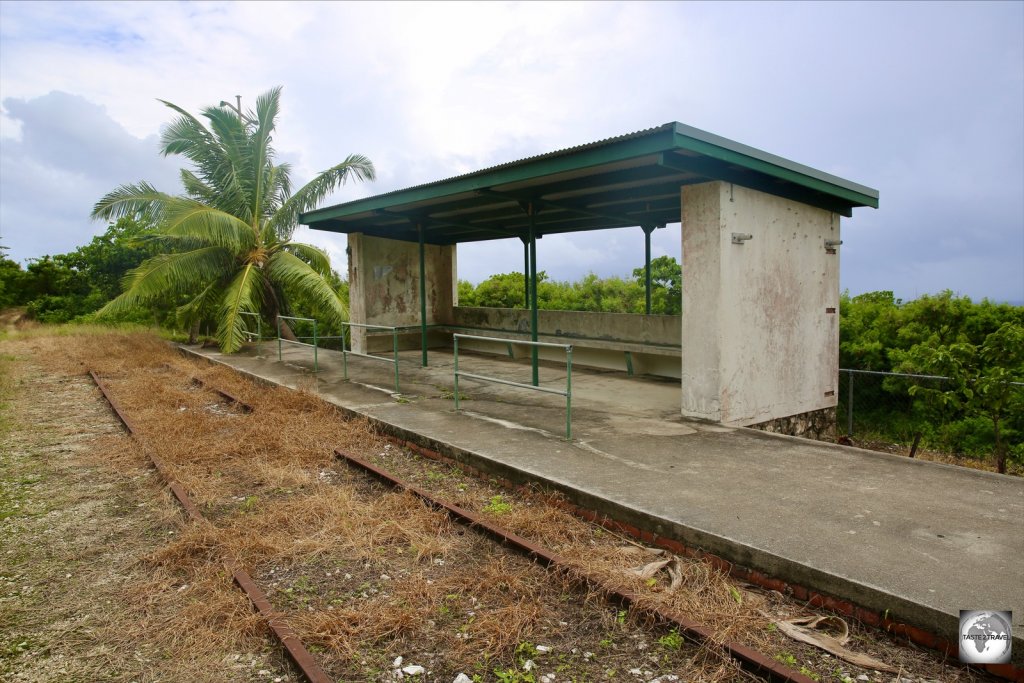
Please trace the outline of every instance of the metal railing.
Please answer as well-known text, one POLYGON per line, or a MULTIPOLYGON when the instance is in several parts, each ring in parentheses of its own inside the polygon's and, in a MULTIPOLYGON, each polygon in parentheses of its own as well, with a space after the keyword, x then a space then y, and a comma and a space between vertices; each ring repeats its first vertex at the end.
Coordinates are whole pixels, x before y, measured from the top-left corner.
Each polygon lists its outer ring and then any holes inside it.
POLYGON ((252 341, 255 333, 256 349, 258 356, 260 353, 260 344, 262 340, 262 316, 257 313, 243 311, 238 314, 246 318, 255 318, 257 330, 254 334, 251 330, 246 329, 243 333, 247 341, 252 341))
POLYGON ((317 323, 316 319, 287 316, 278 315, 277 318, 277 327, 278 357, 280 362, 282 359, 282 344, 285 340, 290 343, 313 347, 314 369, 315 374, 319 371, 318 364, 318 348, 317 323), (300 337, 296 335, 296 340, 288 340, 282 339, 281 332, 281 320, 290 320, 298 322, 311 322, 313 327, 313 333, 312 337, 300 337), (310 339, 314 340, 312 344, 305 343, 297 340, 310 339))
MULTIPOLYGON (((343 322, 342 326, 343 332, 345 327, 352 328, 373 329, 390 331, 392 335, 393 347, 393 357, 389 359, 381 356, 377 356, 345 349, 344 334, 342 336, 342 349, 344 372, 344 379, 348 380, 348 367, 347 358, 349 354, 377 361, 393 364, 394 368, 394 384, 396 393, 400 393, 399 374, 398 330, 402 328, 388 326, 343 322)), ((351 329, 349 329, 349 338, 351 347, 351 329)))
POLYGON ((568 345, 540 342, 513 340, 473 335, 453 334, 454 358, 454 398, 456 411, 460 409, 459 376, 486 382, 494 383, 564 396, 566 400, 566 440, 571 441, 572 437, 571 426, 572 365, 572 357, 573 345, 568 345), (566 387, 564 391, 556 389, 511 381, 504 379, 459 371, 459 339, 466 339, 483 341, 524 345, 538 348, 543 347, 564 349, 566 353, 566 387))

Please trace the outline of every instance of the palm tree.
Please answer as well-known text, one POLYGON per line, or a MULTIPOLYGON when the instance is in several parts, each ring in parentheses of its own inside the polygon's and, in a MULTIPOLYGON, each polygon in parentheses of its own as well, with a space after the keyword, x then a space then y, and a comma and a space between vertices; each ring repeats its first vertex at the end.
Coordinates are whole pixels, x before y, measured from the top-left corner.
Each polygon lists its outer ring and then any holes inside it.
POLYGON ((275 324, 286 309, 285 290, 301 291, 339 321, 348 317, 341 300, 325 278, 330 272, 329 256, 317 247, 290 241, 300 213, 315 207, 324 197, 348 180, 372 180, 376 176, 372 162, 362 155, 351 155, 292 194, 287 163, 275 164, 271 140, 279 110, 280 86, 258 97, 254 113, 209 106, 201 112, 210 127, 178 106, 160 100, 180 115, 161 133, 162 154, 183 155, 195 168, 180 170, 185 195, 167 195, 145 182, 121 186, 106 195, 93 207, 92 218, 112 220, 128 215, 150 218, 158 225, 154 238, 168 251, 142 263, 125 277, 124 292, 105 306, 99 314, 113 314, 169 294, 187 300, 177 311, 182 319, 196 321, 210 312, 218 314, 217 338, 223 352, 237 351, 245 339, 245 313, 260 313, 275 324))

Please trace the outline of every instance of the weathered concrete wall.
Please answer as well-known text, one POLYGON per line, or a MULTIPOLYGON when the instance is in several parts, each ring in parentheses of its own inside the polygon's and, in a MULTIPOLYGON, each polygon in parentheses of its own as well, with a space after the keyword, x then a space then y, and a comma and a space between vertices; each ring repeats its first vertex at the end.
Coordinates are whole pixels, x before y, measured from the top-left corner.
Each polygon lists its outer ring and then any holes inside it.
MULTIPOLYGON (((350 299, 350 316, 353 323, 399 326, 420 325, 419 263, 419 248, 418 244, 352 233, 348 235, 350 299)), ((450 322, 456 298, 456 258, 454 246, 426 245, 425 252, 427 324, 450 322)), ((391 338, 375 340, 372 349, 368 349, 365 331, 353 327, 352 344, 357 352, 377 351, 391 348, 391 338)), ((418 334, 403 335, 403 348, 409 346, 411 337, 415 336, 415 346, 420 345, 418 334)))
POLYGON ((682 414, 737 425, 749 425, 834 407, 837 400, 839 267, 837 254, 826 251, 824 240, 840 240, 839 216, 830 212, 721 181, 682 187, 683 314, 682 319, 682 414), (742 244, 732 244, 733 232, 753 235, 742 244))
MULTIPOLYGON (((681 336, 680 319, 676 316, 540 310, 538 314, 538 341, 574 345, 574 364, 584 366, 675 378, 679 378, 678 354, 681 336)), ((454 326, 468 328, 465 333, 530 340, 530 312, 522 309, 455 307, 452 322, 454 326), (482 328, 475 333, 472 328, 482 328)), ((477 341, 460 341, 460 347, 486 353, 509 354, 517 358, 529 357, 530 347, 477 341)), ((562 362, 565 354, 562 350, 541 348, 539 355, 541 359, 562 362)))
MULTIPOLYGON (((681 341, 680 316, 568 311, 538 310, 538 334, 548 336, 567 336, 614 342, 626 342, 634 344, 648 344, 679 347, 681 341)), ((455 307, 452 323, 459 326, 498 329, 530 333, 530 311, 521 309, 470 307, 455 307)))

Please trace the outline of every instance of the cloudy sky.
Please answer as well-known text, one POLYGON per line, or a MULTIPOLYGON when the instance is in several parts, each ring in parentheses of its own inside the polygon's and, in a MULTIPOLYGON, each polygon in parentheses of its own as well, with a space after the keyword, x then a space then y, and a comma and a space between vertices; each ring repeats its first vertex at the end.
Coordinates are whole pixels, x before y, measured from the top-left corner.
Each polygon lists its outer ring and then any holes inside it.
MULTIPOLYGON (((53 3, 4 0, 0 5, 0 242, 17 261, 72 250, 106 227, 87 218, 93 202, 116 185, 145 179, 173 192, 180 162, 157 155, 157 135, 173 114, 156 100, 167 99, 191 111, 242 94, 244 105, 275 84, 285 87, 275 146, 301 184, 354 151, 368 155, 379 169, 377 182, 344 188, 330 203, 372 195, 676 120, 880 190, 881 209, 859 209, 843 223, 842 286, 854 293, 890 288, 905 299, 949 288, 964 295, 1024 303, 1024 2, 922 3, 463 3, 53 3)), ((625 275, 644 261, 640 228, 574 236, 551 236, 539 243, 538 266, 557 279, 575 279, 584 274, 625 275)), ((459 248, 460 277, 474 281, 518 265, 522 248, 515 240, 459 248)), ((301 229, 295 238, 325 246, 344 273, 344 238, 301 229)), ((679 226, 654 234, 654 254, 680 255, 679 226)))

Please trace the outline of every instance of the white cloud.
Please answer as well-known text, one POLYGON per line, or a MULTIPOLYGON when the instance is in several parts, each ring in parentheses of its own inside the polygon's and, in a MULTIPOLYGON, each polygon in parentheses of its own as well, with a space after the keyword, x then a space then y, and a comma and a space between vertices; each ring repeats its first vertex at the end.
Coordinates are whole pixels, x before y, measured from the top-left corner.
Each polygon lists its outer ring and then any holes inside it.
POLYGON ((170 192, 181 191, 177 179, 177 164, 158 156, 156 136, 140 139, 132 136, 111 119, 102 108, 78 96, 55 92, 30 100, 8 98, 3 101, 8 116, 19 124, 21 134, 16 138, 3 138, 0 168, 3 190, 0 194, 0 238, 15 259, 68 252, 105 229, 104 225, 90 220, 89 215, 96 200, 119 185, 145 179, 170 192))

